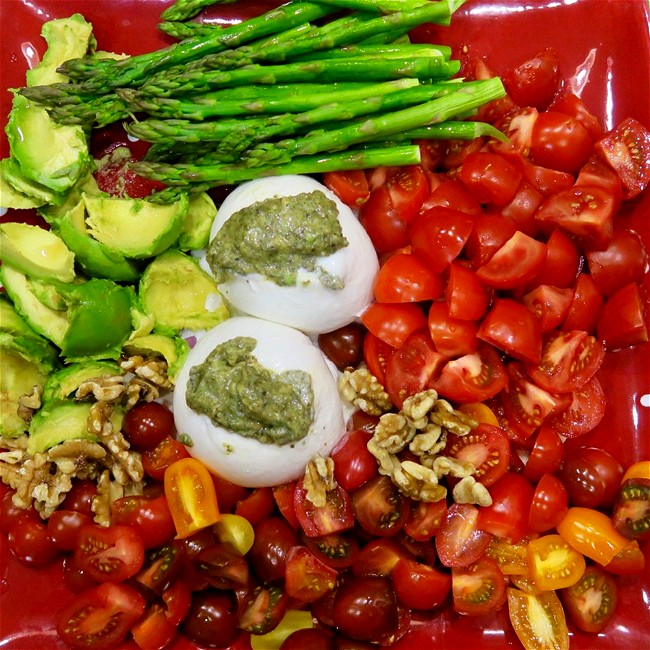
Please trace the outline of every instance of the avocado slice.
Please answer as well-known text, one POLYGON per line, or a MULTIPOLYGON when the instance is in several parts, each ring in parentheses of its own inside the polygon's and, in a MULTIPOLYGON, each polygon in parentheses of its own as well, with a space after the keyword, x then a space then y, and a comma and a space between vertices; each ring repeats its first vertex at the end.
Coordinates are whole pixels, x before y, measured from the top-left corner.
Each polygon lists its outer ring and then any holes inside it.
POLYGON ((0 225, 0 258, 3 262, 32 277, 65 282, 70 282, 75 278, 74 261, 74 255, 59 236, 49 230, 36 226, 18 222, 7 222, 0 225))
POLYGON ((217 287, 215 280, 200 267, 196 259, 176 249, 170 249, 155 258, 146 268, 139 283, 139 297, 143 310, 154 317, 156 331, 171 335, 177 334, 183 329, 199 330, 208 329, 218 324, 229 316, 229 311, 217 287))
POLYGON ((206 248, 209 242, 210 235, 212 224, 217 213, 217 209, 215 204, 211 197, 205 192, 190 195, 187 215, 184 221, 182 231, 178 240, 178 248, 184 251, 193 250, 200 250, 206 248))
POLYGON ((87 192, 90 194, 101 194, 94 176, 89 172, 64 194, 58 204, 51 204, 45 205, 38 209, 39 215, 49 224, 53 227, 57 226, 60 219, 77 206, 82 200, 82 192, 87 192))
POLYGON ((141 199, 115 198, 107 195, 93 196, 84 192, 83 196, 88 216, 86 220, 89 234, 104 245, 128 258, 143 259, 158 255, 174 244, 180 235, 188 208, 188 197, 184 194, 175 202, 168 204, 157 204, 141 199))
POLYGON ((80 200, 78 204, 56 222, 56 229, 61 238, 74 253, 78 264, 91 276, 119 281, 134 282, 140 277, 140 271, 136 263, 127 259, 120 253, 111 249, 89 235, 85 220, 86 211, 84 202, 80 200))
POLYGON ((57 201, 57 195, 51 190, 27 178, 23 175, 17 162, 11 157, 0 160, 0 203, 2 207, 19 209, 40 207, 45 204, 57 201))
POLYGON ((140 355, 144 357, 162 357, 167 362, 168 368, 168 378, 174 383, 190 350, 189 343, 181 337, 173 336, 169 336, 154 333, 134 338, 127 341, 123 348, 125 353, 129 355, 140 355))
MULTIPOLYGON (((31 455, 44 452, 62 442, 67 440, 82 439, 96 442, 99 438, 88 430, 88 419, 92 403, 63 400, 50 402, 42 407, 33 417, 30 423, 27 451, 31 455)), ((113 408, 110 420, 116 430, 121 430, 125 410, 121 408, 113 408)))
POLYGON ((74 394, 81 384, 92 379, 117 375, 124 376, 124 371, 117 363, 110 361, 92 361, 87 363, 74 363, 60 369, 49 375, 44 386, 42 398, 42 402, 46 403, 55 400, 63 400, 69 398, 74 394))

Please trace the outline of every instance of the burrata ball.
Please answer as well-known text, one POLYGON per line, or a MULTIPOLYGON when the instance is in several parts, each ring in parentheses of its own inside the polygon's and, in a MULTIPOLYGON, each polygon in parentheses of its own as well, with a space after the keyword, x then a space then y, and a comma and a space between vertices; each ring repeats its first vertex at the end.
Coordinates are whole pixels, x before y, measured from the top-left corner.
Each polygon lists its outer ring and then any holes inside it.
MULTIPOLYGON (((339 200, 337 196, 321 183, 310 177, 297 175, 288 175, 258 179, 240 185, 224 200, 213 223, 211 234, 211 243, 231 217, 245 208, 281 197, 294 197, 319 191, 334 204, 341 233, 347 244, 327 255, 316 255, 310 262, 319 269, 300 268, 294 284, 286 286, 261 272, 228 273, 225 279, 220 279, 219 290, 236 312, 254 316, 293 327, 312 335, 332 331, 355 320, 372 302, 374 281, 379 267, 377 256, 373 244, 353 211, 339 200), (333 288, 332 279, 339 285, 333 288)), ((268 233, 256 234, 254 238, 268 240, 275 236, 272 216, 270 216, 268 233)), ((203 268, 210 269, 204 257, 203 268)))
MULTIPOLYGON (((190 454, 202 462, 214 473, 236 484, 252 488, 278 485, 302 477, 307 463, 317 455, 327 456, 345 432, 345 412, 338 390, 336 369, 304 333, 287 326, 251 317, 239 316, 230 318, 205 333, 190 352, 178 376, 173 398, 173 411, 178 435, 187 444, 190 454), (280 377, 288 371, 299 372, 301 377, 307 376, 311 389, 311 422, 306 437, 280 445, 273 442, 261 442, 254 437, 248 437, 214 424, 208 415, 198 413, 188 406, 187 397, 192 368, 200 366, 218 345, 243 339, 254 339, 255 343, 251 356, 263 368, 280 377)), ((224 409, 232 407, 224 404, 224 409)))

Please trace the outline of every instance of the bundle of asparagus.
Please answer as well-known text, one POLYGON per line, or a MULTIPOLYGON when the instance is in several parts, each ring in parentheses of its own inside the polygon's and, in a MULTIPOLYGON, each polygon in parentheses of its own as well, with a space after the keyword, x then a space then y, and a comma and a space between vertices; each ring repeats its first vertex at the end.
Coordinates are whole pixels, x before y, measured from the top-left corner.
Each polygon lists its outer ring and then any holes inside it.
MULTIPOLYGON (((135 137, 153 143, 147 158, 134 166, 137 173, 176 188, 193 191, 247 180, 266 174, 304 173, 418 163, 420 150, 411 142, 417 138, 472 138, 478 135, 503 136, 490 126, 468 120, 480 106, 505 94, 499 78, 469 82, 455 77, 460 66, 446 46, 412 44, 406 34, 424 23, 448 24, 462 0, 292 0, 260 16, 224 28, 184 22, 216 0, 178 0, 161 15, 164 21, 193 26, 182 41, 157 51, 120 60, 86 58, 70 60, 59 69, 70 82, 20 89, 21 94, 45 107, 56 122, 100 126, 126 119, 128 132, 135 137)), ((162 191, 159 201, 174 193, 162 191)))

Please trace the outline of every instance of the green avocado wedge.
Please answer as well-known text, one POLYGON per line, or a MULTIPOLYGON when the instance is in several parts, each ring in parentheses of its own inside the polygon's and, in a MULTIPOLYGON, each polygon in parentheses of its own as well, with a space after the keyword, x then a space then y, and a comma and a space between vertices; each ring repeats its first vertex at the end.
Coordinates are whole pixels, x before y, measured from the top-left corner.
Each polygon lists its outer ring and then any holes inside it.
POLYGON ((86 363, 74 363, 61 368, 48 376, 43 389, 42 401, 44 404, 51 401, 71 398, 80 386, 85 382, 95 379, 113 376, 124 376, 124 370, 114 361, 91 361, 86 363))

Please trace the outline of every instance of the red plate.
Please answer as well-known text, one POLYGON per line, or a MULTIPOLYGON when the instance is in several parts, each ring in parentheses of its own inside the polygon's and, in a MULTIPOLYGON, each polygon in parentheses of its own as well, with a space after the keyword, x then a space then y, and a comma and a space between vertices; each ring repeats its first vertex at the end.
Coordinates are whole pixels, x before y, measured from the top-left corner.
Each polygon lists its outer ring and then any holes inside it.
MULTIPOLYGON (((483 57, 498 75, 548 46, 554 47, 561 55, 562 74, 608 129, 629 115, 650 127, 650 97, 647 89, 650 72, 649 10, 647 0, 526 0, 470 0, 455 14, 451 28, 436 28, 431 35, 436 41, 450 44, 458 58, 464 50, 483 57)), ((171 43, 155 29, 160 13, 171 0, 1 0, 0 70, 2 74, 1 121, 5 125, 12 95, 5 89, 23 86, 25 69, 43 47, 40 31, 43 21, 80 12, 92 23, 100 48, 136 55, 171 43)), ((604 423, 587 438, 580 438, 578 445, 594 444, 610 450, 625 464, 650 456, 650 344, 608 355, 600 376, 610 401, 604 423)), ((53 622, 56 611, 69 595, 63 588, 59 566, 46 571, 31 571, 11 559, 4 537, 0 539, 0 647, 7 650, 54 650, 65 647, 57 640, 53 622)), ((401 650, 424 650, 442 647, 477 650, 520 647, 503 611, 487 618, 460 617, 448 611, 413 624, 411 632, 396 646, 401 650)), ((635 650, 648 647, 650 587, 646 575, 620 581, 621 590, 617 616, 604 632, 596 636, 572 632, 571 648, 589 650, 635 650)), ((650 192, 626 206, 622 219, 639 232, 650 249, 650 192)), ((242 0, 234 5, 224 5, 211 18, 228 21, 264 11, 278 2, 242 0)), ((192 645, 180 641, 173 650, 189 650, 192 645)), ((3 136, 0 154, 6 156, 9 148, 3 136)), ((25 218, 13 212, 4 216, 2 220, 25 218)), ((650 565, 650 553, 646 544, 646 556, 650 565)))

